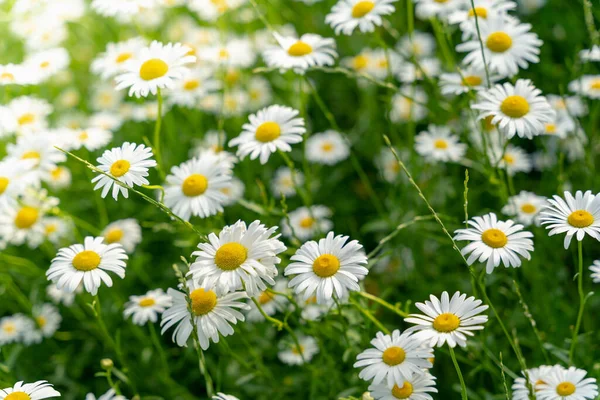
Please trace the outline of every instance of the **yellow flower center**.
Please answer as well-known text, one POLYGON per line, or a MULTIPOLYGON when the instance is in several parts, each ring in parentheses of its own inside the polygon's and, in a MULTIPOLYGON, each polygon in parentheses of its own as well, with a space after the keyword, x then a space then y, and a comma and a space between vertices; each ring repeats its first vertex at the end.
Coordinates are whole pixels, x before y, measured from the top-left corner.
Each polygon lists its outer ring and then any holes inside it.
POLYGON ((546 133, 551 134, 552 134, 556 133, 557 129, 556 125, 552 123, 549 123, 545 125, 545 127, 546 133))
POLYGON ((352 11, 352 17, 355 18, 360 18, 366 15, 373 9, 375 5, 373 1, 360 1, 353 6, 352 11))
POLYGON ((434 319, 433 324, 433 328, 439 332, 447 333, 456 330, 460 325, 460 320, 455 314, 449 313, 444 313, 439 315, 434 319))
POLYGON ((43 68, 48 68, 46 67, 50 66, 50 62, 46 61, 45 61, 41 63, 40 62, 40 67, 43 68))
POLYGON ((268 121, 270 122, 265 122, 260 125, 257 129, 255 134, 255 138, 259 141, 264 143, 273 141, 278 138, 281 134, 281 127, 275 122, 268 121))
POLYGON ((49 235, 57 231, 57 225, 55 224, 47 224, 45 228, 45 234, 48 235, 49 235))
POLYGON ((139 73, 141 78, 147 81, 159 78, 165 75, 168 71, 169 67, 164 61, 160 59, 154 58, 146 61, 141 65, 139 73))
POLYGON ((512 47, 512 39, 509 35, 504 32, 499 31, 493 33, 488 36, 486 43, 487 47, 493 52, 498 53, 502 53, 506 51, 512 47))
POLYGON ((39 211, 35 208, 26 206, 20 209, 17 214, 15 218, 14 222, 17 228, 22 229, 28 229, 37 222, 39 215, 39 211))
POLYGON ((104 236, 107 243, 110 244, 119 242, 123 238, 124 234, 123 230, 119 228, 113 228, 108 231, 104 236))
POLYGON ((23 392, 19 391, 20 392, 13 392, 4 397, 4 400, 31 400, 31 397, 27 394, 23 392))
POLYGON ((198 196, 202 194, 207 190, 208 186, 208 182, 207 178, 203 175, 199 174, 192 174, 185 179, 182 185, 182 191, 186 197, 193 197, 198 196))
POLYGON ((210 0, 211 3, 216 7, 218 12, 223 13, 228 9, 228 6, 226 1, 224 0, 210 0))
POLYGON ((495 248, 502 248, 507 244, 508 240, 506 234, 500 230, 495 228, 487 230, 483 232, 481 237, 483 242, 490 247, 495 248))
POLYGON ((592 81, 591 85, 591 89, 600 89, 600 79, 596 79, 592 81))
POLYGON ((35 119, 35 115, 31 113, 25 113, 19 117, 17 121, 19 125, 25 125, 33 123, 35 119))
POLYGON ((62 174, 63 170, 63 168, 61 167, 57 167, 51 171, 51 177, 55 180, 59 179, 62 174))
POLYGON ((242 245, 236 242, 231 242, 221 246, 217 251, 215 257, 215 264, 221 269, 227 271, 231 271, 236 269, 247 260, 247 249, 242 245))
POLYGON ((312 53, 312 47, 308 44, 300 40, 298 41, 288 48, 288 53, 290 56, 297 57, 305 56, 306 55, 312 53))
POLYGON ((208 314, 209 312, 213 310, 217 303, 217 297, 215 292, 211 290, 205 291, 202 287, 191 292, 190 296, 192 303, 192 310, 196 316, 200 316, 208 314))
POLYGON ((0 78, 1 80, 14 81, 14 75, 12 73, 4 72, 1 75, 0 73, 0 78))
POLYGON ((229 85, 233 85, 239 81, 241 75, 240 71, 233 69, 228 71, 227 72, 224 79, 227 84, 229 85))
POLYGON ((335 256, 330 254, 323 254, 316 259, 313 263, 313 272, 318 276, 322 278, 330 277, 336 274, 340 267, 340 263, 339 259, 335 256))
POLYGON ((575 393, 576 389, 575 385, 573 383, 569 382, 563 382, 556 386, 556 391, 559 396, 568 396, 574 393, 575 393))
POLYGON ((274 295, 266 291, 265 291, 261 293, 258 299, 258 300, 261 305, 264 304, 268 303, 274 299, 274 295))
POLYGON ((367 57, 363 55, 358 55, 353 58, 352 63, 353 68, 357 70, 361 70, 368 66, 368 61, 368 57, 367 57))
POLYGON ((406 381, 405 381, 402 387, 399 387, 395 384, 392 389, 392 394, 395 398, 400 399, 406 399, 410 397, 411 396, 413 392, 413 388, 412 384, 406 381))
POLYGON ((224 60, 228 59, 229 57, 229 53, 227 49, 220 49, 218 55, 219 59, 224 60))
POLYGON ((88 139, 89 137, 88 133, 84 131, 80 133, 78 137, 81 141, 84 141, 88 139))
POLYGON ((528 214, 531 214, 536 212, 536 207, 533 205, 528 203, 521 205, 521 211, 528 214))
POLYGON ((114 61, 119 64, 124 62, 131 58, 132 57, 132 53, 127 52, 119 54, 114 61))
POLYGON ((46 318, 42 316, 38 316, 36 319, 36 321, 40 327, 44 327, 45 326, 47 322, 46 318))
POLYGON ((406 352, 400 347, 394 346, 386 349, 383 353, 382 358, 384 362, 388 365, 393 366, 400 364, 404 361, 406 357, 406 352))
POLYGON ((594 223, 594 218, 591 213, 585 210, 578 210, 573 212, 569 215, 567 220, 570 225, 579 228, 584 228, 589 226, 594 223))
POLYGON ((80 271, 90 271, 96 269, 99 265, 101 261, 101 257, 95 251, 89 250, 84 250, 76 255, 72 260, 72 264, 74 268, 80 271))
POLYGON ((21 159, 25 160, 26 159, 30 159, 35 160, 35 165, 38 165, 41 159, 41 156, 39 152, 35 151, 27 151, 29 152, 25 152, 21 157, 21 159))
POLYGON ((200 84, 198 80, 189 80, 184 83, 183 88, 188 91, 194 90, 200 86, 200 84))
POLYGON ((521 96, 517 95, 513 95, 505 98, 501 104, 500 108, 503 113, 508 116, 512 118, 520 118, 527 114, 530 108, 529 104, 525 98, 521 96))
POLYGON ((129 161, 121 159, 112 164, 110 171, 111 175, 118 178, 126 174, 129 170, 131 165, 130 165, 129 161))
POLYGON ((503 157, 503 161, 510 165, 513 165, 515 163, 515 159, 512 155, 508 154, 505 154, 503 157))
POLYGON ((155 300, 152 298, 143 298, 145 299, 140 300, 138 304, 142 307, 148 307, 152 306, 156 304, 155 300))
POLYGON ((448 142, 442 139, 437 139, 434 143, 434 147, 438 149, 447 149, 448 147, 448 142))
POLYGON ((298 350, 298 347, 294 345, 291 350, 292 353, 296 355, 299 355, 304 353, 304 346, 300 345, 298 350))
POLYGON ((489 132, 493 130, 495 128, 495 124, 492 123, 492 121, 494 117, 495 116, 491 115, 485 118, 484 119, 484 129, 489 132))
POLYGON ((487 9, 484 7, 475 7, 475 9, 471 8, 468 13, 469 18, 470 17, 474 17, 476 14, 478 18, 488 19, 487 18, 487 9))
POLYGON ((0 195, 2 195, 6 190, 10 181, 8 178, 4 177, 0 177, 0 195))
POLYGON ((465 76, 463 79, 463 85, 466 86, 477 86, 481 85, 482 81, 482 78, 478 76, 472 75, 468 76, 465 76))
POLYGON ((442 4, 447 2, 449 0, 433 0, 437 3, 438 3, 442 4))
POLYGON ((322 151, 327 152, 328 152, 332 151, 334 147, 332 143, 328 142, 324 142, 321 147, 322 151))
POLYGON ((14 333, 16 330, 16 326, 12 323, 6 323, 2 328, 4 332, 11 334, 9 333, 14 333))
POLYGON ((303 228, 307 229, 313 226, 316 220, 311 217, 306 217, 302 219, 301 219, 299 223, 299 225, 303 228))

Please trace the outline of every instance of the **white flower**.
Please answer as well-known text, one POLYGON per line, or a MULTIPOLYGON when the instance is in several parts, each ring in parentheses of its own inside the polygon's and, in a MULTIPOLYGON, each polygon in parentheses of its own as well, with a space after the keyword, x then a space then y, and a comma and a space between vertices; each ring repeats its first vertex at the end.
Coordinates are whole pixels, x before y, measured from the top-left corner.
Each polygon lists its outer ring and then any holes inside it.
POLYGON ((30 400, 40 400, 49 398, 60 397, 60 393, 54 389, 51 384, 44 380, 40 380, 33 383, 25 383, 22 381, 17 382, 13 387, 4 388, 0 390, 0 400, 30 400))
POLYGON ((233 225, 224 227, 218 235, 211 233, 208 238, 210 243, 201 243, 197 246, 200 250, 191 254, 197 259, 190 267, 188 274, 198 281, 199 285, 207 290, 216 287, 228 292, 240 289, 245 285, 245 289, 250 296, 255 296, 266 289, 266 284, 275 285, 274 277, 278 275, 277 266, 282 260, 276 256, 286 250, 286 246, 277 238, 281 235, 273 236, 278 227, 268 228, 259 221, 254 221, 247 227, 245 222, 239 221, 233 225))
POLYGON ((57 167, 57 164, 66 160, 66 155, 59 150, 55 148, 49 135, 39 132, 39 133, 21 136, 18 137, 16 144, 8 144, 7 147, 8 158, 14 162, 18 160, 25 160, 29 163, 29 167, 23 178, 29 183, 34 186, 39 186, 40 180, 46 180, 51 172, 57 167))
POLYGON ((545 97, 541 96, 541 91, 533 86, 532 81, 519 79, 514 86, 510 83, 498 84, 488 90, 479 91, 479 102, 473 105, 472 108, 480 111, 479 118, 493 117, 491 123, 498 126, 510 139, 516 134, 520 137, 525 137, 529 139, 544 132, 544 124, 552 122, 555 117, 555 113, 550 106, 545 97))
POLYGON ((382 16, 391 14, 396 10, 392 4, 397 0, 338 0, 331 10, 330 14, 326 15, 325 22, 331 25, 337 36, 341 33, 350 36, 357 26, 362 33, 373 32, 376 26, 381 26, 383 22, 382 16))
POLYGON ((579 55, 580 59, 584 62, 600 62, 600 46, 598 45, 593 45, 592 48, 588 49, 580 50, 579 55))
POLYGON ((255 62, 257 57, 250 41, 245 38, 233 38, 223 44, 219 44, 208 46, 203 46, 198 52, 198 57, 200 61, 207 63, 211 66, 215 67, 224 66, 230 67, 245 68, 252 66, 255 62))
MULTIPOLYGON (((536 386, 539 382, 543 382, 546 376, 555 368, 562 368, 559 366, 549 366, 543 365, 537 368, 532 368, 527 370, 527 374, 523 373, 524 377, 520 377, 516 378, 512 386, 513 395, 512 400, 530 400, 530 391, 529 386, 531 386, 536 391, 536 386), (529 379, 529 385, 526 378, 527 376, 529 379)), ((538 399, 535 395, 534 398, 538 399)))
POLYGON ((25 85, 30 82, 27 76, 27 70, 21 65, 17 65, 8 63, 10 64, 0 65, 0 86, 9 85, 13 84, 16 85, 25 85))
POLYGON ((477 22, 482 25, 487 23, 488 20, 494 20, 499 18, 510 19, 507 12, 516 8, 517 4, 511 0, 474 0, 474 6, 468 1, 462 9, 454 12, 447 17, 450 24, 459 24, 460 28, 463 32, 463 39, 467 39, 471 37, 477 37, 477 28, 475 18, 477 14, 477 22))
MULTIPOLYGON (((399 61, 396 59, 400 56, 393 52, 386 53, 384 49, 362 49, 360 53, 353 57, 344 58, 341 63, 346 66, 360 73, 365 73, 379 79, 384 79, 389 75, 390 64, 387 59, 389 58, 394 61, 399 61)), ((367 81, 359 81, 359 84, 365 83, 367 81)))
MULTIPOLYGON (((485 71, 472 67, 468 67, 459 73, 442 73, 440 76, 440 81, 439 83, 442 94, 449 95, 458 95, 472 91, 470 90, 477 91, 487 88, 487 79, 485 71)), ((490 75, 490 83, 494 83, 501 78, 496 75, 490 75)))
POLYGON ((245 292, 236 292, 218 296, 214 290, 207 290, 199 288, 192 281, 188 282, 189 294, 169 288, 167 293, 173 299, 173 305, 163 312, 161 323, 162 329, 160 333, 164 334, 169 328, 176 326, 171 339, 181 347, 185 346, 193 330, 192 317, 194 318, 193 324, 197 327, 198 339, 203 350, 208 349, 210 341, 218 344, 221 335, 225 337, 233 334, 234 331, 230 324, 235 324, 239 321, 244 321, 244 315, 236 309, 245 310, 249 308, 245 303, 237 301, 248 297, 245 292), (188 297, 191 304, 191 313, 188 307, 188 297))
POLYGON ((271 46, 263 52, 263 57, 268 67, 278 68, 283 71, 291 69, 298 74, 304 74, 305 70, 315 66, 329 66, 334 64, 337 53, 335 49, 335 41, 330 38, 324 38, 316 34, 304 34, 299 39, 294 37, 285 37, 275 33, 277 41, 280 44, 276 46, 271 46))
POLYGON ((111 388, 106 393, 102 395, 97 398, 96 397, 93 393, 88 393, 86 396, 85 400, 127 400, 124 396, 120 395, 116 395, 116 391, 115 390, 111 388))
POLYGON ((531 171, 532 167, 532 163, 528 154, 521 148, 508 144, 505 149, 501 147, 493 145, 488 148, 488 156, 493 165, 497 164, 499 168, 505 169, 511 176, 519 172, 523 172, 527 173, 531 171))
POLYGON ((46 100, 37 98, 30 96, 20 96, 10 101, 7 106, 10 111, 13 115, 17 122, 16 131, 21 134, 26 134, 41 131, 48 127, 47 118, 52 112, 52 107, 46 100))
POLYGON ((399 399, 412 400, 433 400, 432 396, 428 394, 429 392, 433 393, 437 393, 437 389, 435 387, 435 380, 436 378, 427 372, 419 372, 421 373, 416 373, 401 383, 402 387, 396 384, 391 388, 384 384, 375 385, 375 384, 369 386, 370 394, 374 400, 395 400, 399 399))
POLYGON ((427 103, 427 94, 420 87, 412 85, 403 85, 400 89, 392 98, 392 107, 390 113, 390 119, 395 122, 419 121, 425 118, 429 110, 421 103, 427 103))
POLYGON ((115 183, 112 177, 122 183, 129 187, 145 185, 149 185, 149 181, 145 178, 149 175, 148 169, 157 165, 156 161, 152 159, 152 149, 142 144, 138 146, 134 143, 125 142, 121 147, 116 147, 110 150, 106 150, 96 161, 100 164, 96 167, 105 173, 110 175, 111 177, 101 174, 92 179, 92 183, 96 183, 94 190, 102 189, 101 195, 104 199, 112 188, 112 196, 116 201, 120 192, 126 198, 128 198, 128 189, 115 183))
POLYGON ((166 92, 167 98, 170 104, 191 108, 196 107, 199 100, 208 94, 220 89, 221 84, 217 80, 213 79, 215 73, 210 69, 203 67, 190 70, 183 75, 182 79, 176 82, 173 88, 166 92))
MULTIPOLYGON (((259 303, 264 313, 269 316, 273 316, 276 312, 285 310, 288 303, 287 298, 270 292, 267 289, 256 296, 256 299, 259 303)), ((261 312, 251 300, 247 302, 250 308, 246 314, 248 321, 255 322, 263 322, 265 319, 261 312)), ((286 280, 281 279, 276 281, 275 285, 273 286, 273 290, 277 292, 284 293, 288 292, 286 280)))
POLYGON ((433 349, 429 347, 423 347, 423 342, 411 333, 406 332, 402 333, 396 329, 390 334, 377 333, 371 343, 374 348, 370 348, 358 354, 357 361, 354 365, 355 368, 362 368, 358 377, 375 385, 385 382, 390 389, 396 385, 401 386, 415 374, 420 374, 422 370, 432 368, 432 363, 428 360, 433 358, 433 349))
POLYGON ((119 115, 114 112, 107 111, 103 111, 91 115, 88 122, 90 126, 97 127, 107 130, 114 131, 118 130, 122 126, 123 120, 119 115))
POLYGON ((30 83, 37 84, 41 83, 63 71, 68 68, 70 61, 69 55, 66 49, 59 47, 31 54, 24 60, 23 65, 30 77, 30 83))
POLYGON ((531 231, 523 231, 523 225, 516 224, 511 220, 499 221, 493 212, 482 217, 475 217, 467 222, 470 226, 469 228, 456 230, 454 239, 458 241, 471 241, 461 252, 464 256, 470 254, 467 260, 469 266, 476 261, 483 262, 487 261, 486 266, 486 271, 489 275, 502 262, 506 268, 513 267, 520 267, 522 262, 520 257, 530 260, 530 251, 534 251, 531 231))
POLYGON ((391 56, 392 71, 399 80, 404 83, 412 83, 416 81, 421 81, 428 78, 430 79, 439 75, 441 68, 441 62, 436 58, 424 58, 420 60, 418 66, 411 62, 403 62, 396 60, 391 56))
POLYGON ((136 57, 128 60, 125 68, 125 72, 116 76, 115 80, 117 84, 115 90, 120 90, 125 88, 129 88, 129 96, 135 95, 137 97, 147 97, 149 93, 156 94, 159 89, 168 88, 172 88, 177 80, 182 79, 187 70, 185 64, 193 63, 197 60, 195 56, 187 55, 191 49, 178 43, 175 44, 169 43, 165 45, 157 41, 153 41, 149 47, 145 47, 140 50, 136 57))
POLYGON ((246 0, 217 0, 219 1, 211 0, 190 0, 188 6, 191 10, 197 12, 201 19, 208 21, 214 21, 223 14, 229 11, 234 10, 242 5, 246 0))
POLYGON ((450 127, 442 126, 429 125, 428 130, 420 132, 415 139, 415 149, 418 154, 424 157, 429 161, 438 162, 438 161, 447 162, 458 162, 464 157, 467 147, 465 144, 459 142, 459 138, 455 135, 451 134, 450 127))
POLYGON ((265 164, 268 160, 271 154, 279 150, 285 152, 291 152, 291 145, 302 142, 302 136, 306 131, 303 118, 298 118, 299 112, 289 107, 274 105, 263 109, 249 116, 249 123, 244 124, 242 133, 237 137, 233 139, 229 142, 229 146, 239 146, 237 152, 238 157, 243 158, 249 156, 252 160, 260 158, 261 164, 265 164))
POLYGON ((64 289, 65 288, 59 289, 55 284, 51 284, 46 288, 46 292, 48 296, 54 303, 59 304, 63 304, 66 306, 71 306, 73 303, 75 298, 75 294, 82 291, 81 285, 80 287, 79 285, 75 292, 70 292, 64 289))
POLYGON ((142 241, 142 235, 141 228, 136 219, 129 218, 127 219, 115 221, 106 226, 101 233, 104 239, 107 244, 118 243, 122 245, 126 252, 132 253, 137 245, 142 241))
MULTIPOLYGON (((4 345, 20 341, 28 325, 26 322, 27 318, 21 314, 16 314, 0 318, 0 345, 4 346, 4 345)), ((2 393, 0 390, 0 395, 2 393)))
POLYGON ((224 207, 230 206, 235 204, 242 198, 244 194, 245 186, 243 182, 239 179, 233 176, 232 179, 227 186, 220 189, 221 193, 223 193, 226 197, 223 203, 224 207))
POLYGON ((238 398, 232 395, 228 395, 224 393, 220 392, 218 393, 212 397, 212 400, 239 400, 238 398))
MULTIPOLYGON (((489 20, 484 24, 480 24, 481 40, 484 45, 485 60, 489 65, 490 71, 506 77, 517 75, 519 68, 527 70, 529 63, 539 63, 540 48, 543 43, 536 34, 529 32, 532 25, 519 23, 516 19, 500 18, 489 20)), ((483 70, 484 65, 479 38, 476 34, 474 37, 456 47, 456 51, 469 53, 464 58, 464 63, 483 70)))
POLYGON ((71 173, 69 169, 63 166, 58 166, 46 174, 41 177, 52 190, 58 190, 66 188, 70 186, 72 181, 72 177, 71 173))
POLYGON ((98 54, 91 64, 91 71, 96 74, 100 75, 104 79, 110 78, 122 73, 126 72, 126 68, 127 62, 136 57, 139 52, 146 44, 145 40, 139 37, 135 37, 125 41, 114 43, 111 42, 107 44, 105 52, 98 54))
POLYGON ((546 197, 537 195, 534 193, 526 191, 521 191, 518 195, 512 196, 508 199, 508 203, 502 209, 502 213, 511 216, 515 216, 517 221, 525 225, 525 226, 534 224, 539 227, 540 221, 540 212, 546 205, 546 197))
POLYGON ((280 347, 281 349, 278 353, 278 358, 284 363, 288 365, 302 365, 305 361, 308 362, 320 351, 316 340, 310 336, 299 336, 298 341, 300 345, 300 350, 293 340, 284 340, 280 342, 280 347))
POLYGON ((292 263, 285 268, 284 276, 296 275, 289 283, 289 287, 294 288, 295 292, 302 295, 304 300, 308 299, 316 292, 318 304, 323 304, 335 294, 338 299, 345 298, 350 290, 355 291, 361 290, 357 283, 367 275, 369 271, 365 267, 367 260, 362 246, 355 240, 346 243, 350 237, 341 235, 335 236, 333 232, 329 232, 326 238, 320 239, 318 243, 314 241, 307 242, 301 246, 291 258, 292 263))
POLYGON ((427 32, 414 31, 411 35, 406 35, 402 37, 396 46, 396 50, 407 59, 414 57, 418 59, 429 57, 434 55, 436 46, 436 41, 432 34, 427 32))
POLYGON ((487 309, 488 305, 482 305, 482 300, 477 300, 472 296, 468 298, 463 294, 457 291, 450 300, 448 292, 442 292, 441 301, 436 297, 430 294, 430 301, 414 304, 426 315, 410 314, 408 318, 405 318, 405 322, 417 324, 406 331, 415 332, 417 337, 430 342, 431 346, 441 347, 447 342, 450 347, 455 347, 457 344, 462 347, 466 347, 467 336, 474 336, 474 331, 483 329, 483 325, 489 318, 485 315, 477 315, 487 309))
POLYGON ((345 159, 349 156, 350 152, 349 146, 345 138, 339 132, 332 130, 328 130, 324 132, 314 134, 306 141, 306 156, 307 160, 313 163, 328 165, 333 165, 345 159))
POLYGON ((26 174, 32 164, 26 160, 11 160, 9 159, 5 161, 0 161, 0 209, 3 204, 15 204, 18 196, 24 193, 25 188, 31 183, 26 174))
POLYGON ((44 337, 49 337, 53 336, 56 331, 59 327, 62 320, 57 308, 51 304, 47 303, 38 306, 34 306, 32 312, 33 316, 38 328, 42 333, 44 337))
POLYGON ((589 268, 592 273, 591 272, 591 277, 594 283, 600 283, 600 260, 595 260, 591 266, 589 268))
POLYGON ((598 395, 598 388, 595 378, 585 378, 587 371, 572 366, 567 369, 559 368, 554 369, 544 377, 544 381, 536 386, 536 398, 539 400, 575 400, 596 399, 598 395))
POLYGON ((570 117, 581 117, 587 115, 588 111, 586 103, 578 96, 564 96, 548 94, 547 99, 548 101, 557 114, 558 119, 570 117))
POLYGON ((155 0, 93 0, 91 6, 92 9, 100 15, 112 17, 130 17, 140 12, 145 8, 150 8, 154 6, 156 2, 155 0))
POLYGON ((90 151, 94 151, 106 146, 112 139, 112 132, 98 127, 87 127, 89 128, 78 130, 73 130, 71 136, 73 137, 70 148, 75 149, 79 149, 83 147, 90 151))
POLYGON ((158 319, 158 315, 165 311, 166 308, 172 306, 172 301, 171 296, 167 295, 162 289, 149 290, 145 295, 137 296, 133 295, 129 296, 129 300, 125 306, 123 314, 124 318, 132 317, 133 323, 140 326, 144 325, 149 321, 154 324, 158 319))
POLYGON ((428 19, 432 17, 437 17, 441 19, 447 19, 448 15, 449 15, 461 7, 465 2, 461 0, 448 0, 444 1, 434 0, 415 0, 416 6, 415 13, 418 18, 423 19, 428 19))
POLYGON ((542 210, 540 220, 542 225, 546 225, 546 228, 550 230, 549 237, 557 234, 566 233, 564 241, 564 249, 568 248, 574 235, 578 241, 582 241, 586 234, 587 234, 600 242, 600 196, 595 195, 589 190, 584 193, 577 191, 574 198, 570 192, 564 191, 564 199, 555 194, 552 199, 548 199, 548 206, 542 210))
POLYGON ((333 228, 333 224, 329 218, 332 216, 331 210, 324 206, 314 205, 309 208, 302 207, 288 213, 290 225, 285 218, 281 221, 283 235, 287 237, 296 236, 300 241, 308 240, 320 232, 328 232, 333 228))
POLYGON ((127 256, 122 246, 117 243, 107 245, 103 243, 104 237, 86 237, 83 244, 76 244, 59 250, 46 274, 48 280, 53 281, 59 289, 63 289, 73 292, 83 282, 85 290, 95 296, 102 282, 111 288, 113 283, 107 272, 112 272, 124 279, 127 256))
POLYGON ((578 94, 595 100, 600 98, 600 75, 584 75, 569 83, 568 88, 571 92, 574 92, 578 94))
POLYGON ((275 171, 271 186, 273 194, 276 198, 280 198, 283 194, 286 198, 296 196, 296 186, 301 187, 304 183, 304 176, 302 172, 297 170, 293 173, 288 167, 281 167, 275 171), (295 177, 295 185, 294 182, 294 175, 295 177))

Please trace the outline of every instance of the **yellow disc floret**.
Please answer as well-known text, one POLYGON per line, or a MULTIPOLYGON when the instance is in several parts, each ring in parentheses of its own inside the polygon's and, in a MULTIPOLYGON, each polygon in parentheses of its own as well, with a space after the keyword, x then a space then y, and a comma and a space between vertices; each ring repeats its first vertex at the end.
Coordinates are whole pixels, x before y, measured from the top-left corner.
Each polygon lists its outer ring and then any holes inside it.
POLYGON ((355 18, 361 18, 368 14, 373 9, 375 5, 373 1, 360 1, 354 5, 352 9, 352 17, 355 18))
POLYGON ((563 382, 556 386, 556 391, 559 396, 568 396, 574 393, 575 393, 576 389, 575 385, 573 383, 569 382, 563 382))
POLYGON ((386 349, 383 353, 382 358, 384 362, 388 365, 393 366, 400 364, 405 360, 406 356, 405 350, 400 347, 394 346, 386 349))
POLYGON ((10 182, 10 180, 6 177, 0 177, 0 195, 2 195, 6 190, 10 182))
POLYGON ((130 165, 129 161, 121 159, 122 160, 118 160, 111 165, 110 170, 111 175, 118 178, 126 174, 129 170, 131 165, 130 165))
POLYGON ((192 174, 185 179, 182 185, 182 191, 185 196, 189 197, 193 197, 198 196, 202 194, 207 190, 208 186, 208 182, 207 178, 203 175, 199 174, 192 174))
POLYGON ((594 218, 591 213, 585 210, 578 210, 573 212, 568 216, 567 220, 570 225, 579 228, 584 228, 589 226, 594 223, 594 218))
POLYGON ((124 233, 122 229, 118 228, 112 228, 104 235, 105 239, 108 244, 116 243, 120 242, 124 235, 124 233))
POLYGON ((455 314, 451 313, 442 313, 435 318, 432 324, 434 329, 439 332, 448 333, 453 331, 457 329, 460 325, 460 319, 455 314))
POLYGON ((301 219, 299 223, 300 226, 305 229, 311 228, 314 224, 316 222, 314 218, 310 217, 306 217, 302 219, 301 219))
POLYGON ((101 261, 101 257, 95 251, 89 250, 84 250, 76 255, 72 260, 72 264, 74 268, 80 271, 90 271, 96 269, 99 265, 101 261))
POLYGON ((231 242, 221 246, 217 251, 215 257, 215 264, 221 269, 227 271, 231 271, 236 269, 242 265, 246 261, 248 252, 246 248, 242 245, 236 242, 231 242))
POLYGON ((508 116, 512 118, 520 118, 524 116, 528 113, 530 108, 529 104, 525 98, 521 96, 517 95, 513 95, 505 98, 502 102, 500 108, 503 113, 508 116))
POLYGON ((502 31, 498 31, 491 34, 487 37, 486 45, 488 49, 495 53, 503 53, 512 47, 512 39, 509 35, 502 31))
POLYGON ((521 211, 525 213, 530 214, 535 213, 537 209, 536 208, 534 205, 528 203, 521 205, 521 211))
POLYGON ((313 272, 318 276, 322 278, 330 277, 336 274, 340 267, 340 263, 339 259, 335 256, 330 254, 324 254, 315 259, 313 263, 313 272))
POLYGON ((446 149, 448 148, 448 144, 446 140, 441 139, 437 139, 434 143, 434 147, 438 149, 446 149))
POLYGON ((37 221, 39 216, 39 211, 33 207, 25 206, 18 211, 14 221, 16 227, 20 229, 27 229, 34 225, 37 221))
POLYGON ((469 75, 471 76, 465 76, 463 79, 463 85, 466 86, 478 86, 482 84, 482 78, 478 76, 474 75, 469 75))
POLYGON ((270 121, 269 122, 265 122, 260 125, 257 129, 255 135, 256 140, 264 143, 273 141, 278 138, 281 134, 281 128, 278 123, 270 121))
POLYGON ((192 302, 192 310, 196 316, 200 316, 208 314, 209 312, 213 310, 217 303, 217 297, 215 292, 211 290, 206 291, 202 288, 198 288, 200 289, 196 289, 190 293, 190 298, 192 302))
POLYGON ((472 7, 468 12, 468 16, 470 17, 474 17, 476 14, 478 18, 488 19, 487 18, 487 9, 484 7, 476 7, 473 9, 472 7))
POLYGON ((140 300, 138 304, 142 307, 148 307, 152 306, 156 304, 155 300, 152 298, 143 298, 145 299, 140 300))
POLYGON ((163 76, 167 73, 169 68, 166 62, 160 59, 154 58, 146 61, 140 66, 139 74, 142 79, 147 81, 159 78, 163 76))
POLYGON ((312 53, 313 50, 311 46, 305 42, 299 40, 291 46, 289 47, 287 52, 290 56, 297 57, 305 56, 306 55, 312 53))
POLYGON ((495 248, 500 248, 504 247, 507 243, 508 239, 505 233, 500 230, 495 228, 491 228, 483 232, 481 236, 483 242, 490 247, 495 248))
POLYGON ((412 384, 406 381, 405 381, 402 387, 400 387, 396 385, 393 386, 392 390, 392 394, 395 398, 400 399, 408 399, 413 393, 413 388, 412 384))
POLYGON ((31 397, 27 394, 23 392, 19 391, 17 392, 13 392, 4 397, 4 400, 31 400, 31 397))

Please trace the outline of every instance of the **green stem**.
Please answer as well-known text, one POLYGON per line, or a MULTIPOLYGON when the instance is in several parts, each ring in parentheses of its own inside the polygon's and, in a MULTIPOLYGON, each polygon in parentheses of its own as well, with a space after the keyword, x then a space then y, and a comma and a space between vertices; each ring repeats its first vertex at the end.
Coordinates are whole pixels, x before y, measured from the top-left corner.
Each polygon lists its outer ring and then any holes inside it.
POLYGON ((397 305, 393 305, 386 301, 374 295, 368 293, 366 292, 360 291, 358 292, 354 292, 356 293, 362 297, 366 298, 375 302, 379 304, 400 316, 404 318, 408 317, 410 315, 409 314, 401 310, 397 305))
POLYGON ((455 353, 453 347, 449 347, 449 351, 459 379, 461 387, 461 396, 462 400, 468 400, 467 392, 466 387, 462 373, 459 365, 457 361, 455 353))
POLYGON ((486 80, 488 88, 490 88, 491 84, 488 67, 485 55, 484 46, 481 36, 479 21, 477 11, 474 2, 474 0, 470 0, 471 5, 471 9, 474 15, 477 34, 478 39, 480 44, 480 48, 486 76, 486 80))
POLYGON ((386 334, 390 334, 390 331, 374 316, 367 310, 360 306, 360 304, 352 299, 349 299, 350 303, 356 307, 361 313, 377 326, 378 329, 386 334))
POLYGON ((573 333, 569 354, 569 364, 572 365, 575 348, 577 343, 579 330, 581 325, 586 299, 583 289, 583 262, 582 245, 582 241, 578 241, 578 273, 577 277, 578 283, 579 307, 576 324, 573 333))
POLYGON ((167 358, 155 328, 154 324, 150 322, 149 325, 148 323, 151 338, 154 345, 158 353, 160 358, 163 365, 164 370, 168 376, 169 374, 169 366, 167 358))
POLYGON ((158 112, 154 130, 153 151, 156 158, 157 164, 157 169, 163 181, 165 177, 162 167, 161 140, 160 135, 162 118, 163 100, 160 88, 158 88, 157 92, 158 112))

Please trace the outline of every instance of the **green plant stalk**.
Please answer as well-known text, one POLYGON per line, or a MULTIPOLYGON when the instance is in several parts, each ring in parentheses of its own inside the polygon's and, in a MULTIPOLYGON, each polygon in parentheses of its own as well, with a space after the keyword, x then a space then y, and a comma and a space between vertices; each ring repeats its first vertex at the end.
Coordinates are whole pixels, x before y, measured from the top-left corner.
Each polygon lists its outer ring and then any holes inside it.
POLYGON ((576 324, 574 329, 570 348, 569 353, 569 364, 573 366, 573 360, 575 348, 577 344, 579 330, 581 325, 586 299, 583 289, 583 260, 582 245, 582 241, 578 241, 578 267, 577 284, 578 288, 579 300, 579 308, 577 316, 576 324))
POLYGON ((477 34, 478 39, 480 44, 480 48, 485 71, 487 86, 489 88, 491 87, 491 83, 490 78, 487 61, 486 60, 484 46, 480 30, 479 19, 474 2, 474 0, 470 0, 471 5, 471 9, 474 13, 475 23, 477 34))
POLYGON ((393 305, 377 296, 361 291, 353 292, 360 296, 373 301, 379 304, 393 312, 398 315, 404 318, 408 317, 410 315, 403 311, 396 306, 393 305))
POLYGON ((449 351, 459 379, 461 387, 461 396, 462 400, 468 400, 468 397, 465 382, 459 365, 457 361, 455 353, 453 347, 449 346, 449 351))
POLYGON ((162 118, 163 100, 160 88, 157 88, 157 94, 158 110, 157 117, 155 125, 154 133, 153 146, 153 152, 156 158, 157 164, 157 169, 162 180, 164 180, 165 176, 163 170, 163 166, 161 150, 161 135, 160 137, 162 118))
POLYGON ((390 331, 374 316, 373 316, 371 312, 361 307, 359 303, 352 299, 349 299, 350 303, 356 307, 360 312, 377 326, 379 330, 385 333, 386 334, 390 334, 390 331))
POLYGON ((148 325, 151 339, 158 353, 164 368, 165 373, 168 375, 170 374, 169 364, 165 353, 155 328, 154 324, 150 322, 148 325))

